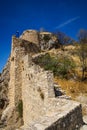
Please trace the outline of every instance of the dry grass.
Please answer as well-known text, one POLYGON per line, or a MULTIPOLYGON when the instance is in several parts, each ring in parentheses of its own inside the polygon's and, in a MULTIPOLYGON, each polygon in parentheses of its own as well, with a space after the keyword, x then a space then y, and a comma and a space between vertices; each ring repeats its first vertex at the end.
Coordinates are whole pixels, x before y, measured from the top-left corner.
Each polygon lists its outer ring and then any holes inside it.
POLYGON ((87 110, 86 106, 84 107, 82 107, 82 112, 83 116, 86 115, 87 115, 87 110))
POLYGON ((81 62, 78 56, 76 55, 73 56, 72 54, 71 57, 74 61, 76 63, 77 67, 80 66, 81 66, 81 62))
POLYGON ((61 84, 61 87, 64 91, 65 89, 66 94, 72 97, 72 99, 74 99, 82 93, 86 95, 87 95, 87 82, 83 82, 75 81, 72 80, 71 82, 71 80, 61 79, 57 77, 53 80, 55 80, 55 82, 59 84, 60 86, 61 84))
MULTIPOLYGON (((83 96, 80 98, 83 99, 82 97, 85 96, 83 97, 87 97, 87 84, 87 80, 83 82, 81 82, 82 77, 81 62, 78 55, 77 54, 77 48, 74 46, 67 46, 63 49, 65 49, 65 51, 60 50, 62 49, 53 50, 49 51, 49 53, 50 55, 55 57, 59 56, 68 55, 66 56, 71 57, 76 64, 76 66, 74 70, 74 74, 75 74, 77 80, 78 80, 80 81, 75 81, 72 77, 72 73, 70 72, 71 75, 68 76, 72 78, 72 80, 62 79, 59 77, 54 78, 54 81, 59 84, 64 91, 65 91, 66 95, 71 96, 72 99, 81 103, 82 105, 82 111, 83 115, 87 115, 87 106, 85 105, 86 103, 84 105, 84 102, 86 100, 87 103, 87 98, 85 99, 84 98, 84 101, 79 100, 78 101, 78 97, 83 96)), ((85 72, 85 75, 87 75, 87 72, 85 72)))
POLYGON ((72 81, 64 79, 61 79, 57 77, 53 79, 55 80, 55 82, 59 84, 60 86, 61 84, 61 88, 66 92, 66 95, 71 96, 71 100, 72 99, 81 103, 82 104, 82 113, 83 115, 87 115, 87 109, 86 105, 83 105, 84 104, 84 100, 83 102, 79 100, 79 102, 78 99, 78 98, 80 95, 87 96, 87 80, 86 82, 72 81))
MULTIPOLYGON (((74 61, 76 63, 76 67, 74 71, 75 75, 76 73, 77 80, 80 80, 78 81, 64 79, 60 79, 62 78, 57 77, 54 79, 60 86, 61 84, 61 88, 66 91, 66 94, 70 96, 74 99, 78 96, 80 96, 78 95, 82 93, 86 95, 87 95, 87 81, 83 82, 81 82, 82 76, 81 66, 81 62, 78 55, 77 54, 73 55, 69 53, 68 55, 71 56, 71 57, 74 61)), ((53 50, 49 51, 50 55, 55 56, 56 56, 60 53, 59 52, 62 54, 66 54, 66 51, 63 52, 61 49, 56 49, 58 50, 53 50)), ((66 46, 65 48, 69 51, 67 52, 71 52, 71 50, 76 51, 76 46, 66 46)), ((87 75, 87 72, 84 74, 87 75)), ((71 71, 70 74, 72 74, 71 71)))

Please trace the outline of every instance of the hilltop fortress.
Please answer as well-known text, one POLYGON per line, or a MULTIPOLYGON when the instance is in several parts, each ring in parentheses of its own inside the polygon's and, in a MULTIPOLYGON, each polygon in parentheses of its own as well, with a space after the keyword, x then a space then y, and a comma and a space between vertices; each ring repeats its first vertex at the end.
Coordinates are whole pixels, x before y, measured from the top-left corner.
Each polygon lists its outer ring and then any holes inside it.
MULTIPOLYGON (((9 59, 9 69, 8 74, 9 72, 8 89, 8 95, 7 93, 8 100, 8 104, 4 111, 3 112, 1 117, 1 121, 6 123, 6 120, 8 123, 11 117, 14 116, 13 111, 17 111, 15 109, 19 104, 21 101, 23 104, 23 123, 21 127, 17 129, 16 127, 15 130, 74 130, 79 129, 83 122, 82 118, 82 114, 81 105, 77 102, 72 101, 72 100, 61 98, 57 98, 55 97, 54 86, 53 77, 53 73, 49 71, 46 71, 42 68, 34 63, 32 59, 33 58, 37 57, 40 53, 41 51, 50 49, 54 47, 54 48, 58 48, 60 45, 58 39, 52 33, 44 32, 40 33, 34 30, 27 30, 18 38, 17 39, 14 35, 12 38, 12 44, 11 55, 9 59)), ((5 68, 6 72, 7 68, 5 68)))

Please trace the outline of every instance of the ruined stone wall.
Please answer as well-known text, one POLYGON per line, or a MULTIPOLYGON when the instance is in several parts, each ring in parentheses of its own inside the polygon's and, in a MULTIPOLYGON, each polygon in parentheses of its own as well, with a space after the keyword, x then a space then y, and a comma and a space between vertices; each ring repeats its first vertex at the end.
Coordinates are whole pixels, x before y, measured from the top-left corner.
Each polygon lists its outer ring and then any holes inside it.
POLYGON ((27 30, 25 31, 24 31, 20 38, 28 41, 34 43, 38 46, 39 44, 39 33, 35 30, 27 30))
MULTIPOLYGON (((83 122, 82 117, 81 105, 79 105, 73 109, 71 109, 73 110, 67 113, 67 114, 63 116, 55 122, 53 123, 51 124, 53 125, 47 126, 49 127, 44 130, 74 130, 78 129, 82 126, 83 122)), ((55 116, 54 117, 55 119, 55 116)))
POLYGON ((23 108, 23 112, 24 128, 23 130, 27 129, 32 130, 34 129, 39 130, 59 130, 74 130, 82 125, 83 122, 82 117, 81 105, 79 103, 64 99, 56 99, 54 94, 53 77, 52 73, 48 71, 45 71, 37 65, 35 65, 32 61, 32 57, 28 55, 27 55, 23 58, 24 60, 23 64, 22 79, 22 92, 23 108))
MULTIPOLYGON (((78 129, 82 126, 83 122, 82 115, 82 109, 80 104, 79 104, 75 106, 74 105, 74 109, 73 110, 73 105, 72 106, 72 110, 69 110, 69 108, 67 113, 65 112, 66 110, 65 108, 65 110, 62 114, 61 112, 62 116, 63 117, 61 117, 54 122, 52 123, 51 121, 51 125, 46 128, 45 130, 74 130, 78 129)), ((55 121, 55 116, 53 117, 54 119, 55 121)), ((73 104, 72 101, 70 102, 73 104)))
POLYGON ((43 51, 44 50, 48 50, 53 48, 57 48, 56 49, 61 47, 61 45, 57 37, 57 36, 52 33, 48 32, 38 32, 35 30, 27 30, 25 31, 24 31, 22 35, 21 34, 20 38, 28 41, 34 43, 43 51))
POLYGON ((75 102, 62 99, 55 99, 54 89, 53 78, 53 74, 49 71, 45 71, 37 65, 32 62, 32 56, 35 54, 40 52, 40 51, 37 45, 28 41, 27 37, 27 35, 25 39, 13 37, 12 40, 12 47, 10 61, 10 79, 8 91, 10 92, 8 93, 9 99, 9 105, 6 110, 5 110, 3 115, 2 118, 3 121, 7 119, 5 118, 10 115, 10 116, 9 119, 12 115, 12 111, 13 109, 12 107, 14 107, 19 103, 19 99, 23 101, 23 114, 24 126, 28 126, 28 130, 30 126, 31 127, 30 130, 35 130, 33 129, 40 130, 58 130, 56 129, 65 130, 74 130, 76 127, 76 125, 80 126, 82 123, 81 107, 79 103, 75 103, 75 102), (12 110, 11 109, 9 108, 12 108, 12 110), (10 110, 10 114, 9 113, 10 110))
POLYGON ((12 40, 12 48, 10 61, 11 63, 10 72, 10 76, 9 91, 9 98, 10 102, 9 104, 15 105, 22 99, 21 95, 22 97, 22 87, 21 89, 22 85, 22 57, 29 53, 31 55, 35 53, 39 52, 39 50, 37 46, 36 45, 25 40, 19 39, 15 37, 13 37, 12 40))
MULTIPOLYGON (((28 130, 35 130, 33 129, 38 130, 80 130, 78 129, 82 126, 83 122, 82 118, 81 105, 77 104, 78 105, 74 104, 74 109, 72 106, 71 109, 72 107, 71 111, 69 108, 67 112, 66 108, 65 111, 61 111, 60 113, 57 112, 56 114, 56 109, 53 116, 52 115, 50 116, 46 116, 46 115, 41 118, 38 120, 33 122, 28 128, 28 130)), ((73 105, 72 101, 71 102, 73 105)), ((25 130, 24 128, 23 130, 25 130)))
POLYGON ((53 77, 53 74, 51 72, 45 71, 38 66, 32 63, 31 58, 27 55, 26 57, 25 55, 24 62, 24 69, 22 73, 22 91, 23 107, 23 111, 24 123, 25 125, 29 124, 32 120, 35 120, 39 118, 39 117, 44 115, 45 113, 45 109, 44 111, 45 104, 48 99, 49 98, 53 98, 55 95, 54 96, 53 80, 52 81, 53 77))
POLYGON ((24 54, 24 47, 23 49, 20 45, 19 47, 20 42, 21 41, 19 41, 14 37, 13 36, 12 43, 12 49, 10 61, 11 62, 10 71, 10 76, 9 91, 8 95, 9 93, 8 97, 9 95, 9 101, 10 99, 9 105, 15 106, 19 99, 20 101, 21 97, 21 81, 22 83, 21 74, 21 58, 24 54), (16 46, 17 44, 17 48, 16 46))
POLYGON ((10 61, 11 59, 10 64, 11 62, 10 67, 10 79, 8 91, 9 104, 12 106, 16 105, 14 104, 15 102, 15 97, 14 99, 15 93, 15 64, 13 60, 14 60, 14 56, 13 58, 14 54, 14 53, 11 54, 11 57, 10 61))

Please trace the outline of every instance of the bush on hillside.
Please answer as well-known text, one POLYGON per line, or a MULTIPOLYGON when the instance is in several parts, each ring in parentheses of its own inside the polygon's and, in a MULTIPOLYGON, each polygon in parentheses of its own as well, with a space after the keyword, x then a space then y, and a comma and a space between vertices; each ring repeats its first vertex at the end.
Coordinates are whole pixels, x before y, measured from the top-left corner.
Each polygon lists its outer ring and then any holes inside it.
POLYGON ((38 57, 37 59, 34 59, 34 62, 42 67, 46 70, 51 70, 53 72, 54 76, 60 76, 64 78, 67 78, 67 76, 72 70, 73 72, 74 67, 75 69, 75 64, 73 60, 72 60, 67 57, 61 56, 63 57, 52 57, 47 53, 46 55, 38 57))

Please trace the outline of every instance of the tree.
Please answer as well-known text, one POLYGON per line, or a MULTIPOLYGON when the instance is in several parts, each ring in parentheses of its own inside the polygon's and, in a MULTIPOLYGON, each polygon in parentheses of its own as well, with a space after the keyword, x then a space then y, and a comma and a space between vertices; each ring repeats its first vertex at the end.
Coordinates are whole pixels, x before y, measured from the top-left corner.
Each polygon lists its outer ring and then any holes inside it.
POLYGON ((82 79, 83 81, 86 77, 85 78, 85 73, 87 70, 87 31, 85 30, 80 30, 78 34, 79 45, 78 50, 79 57, 81 62, 82 72, 82 79))
POLYGON ((66 33, 61 32, 57 32, 55 33, 59 40, 61 44, 66 45, 71 44, 75 41, 70 37, 65 34, 66 33))

